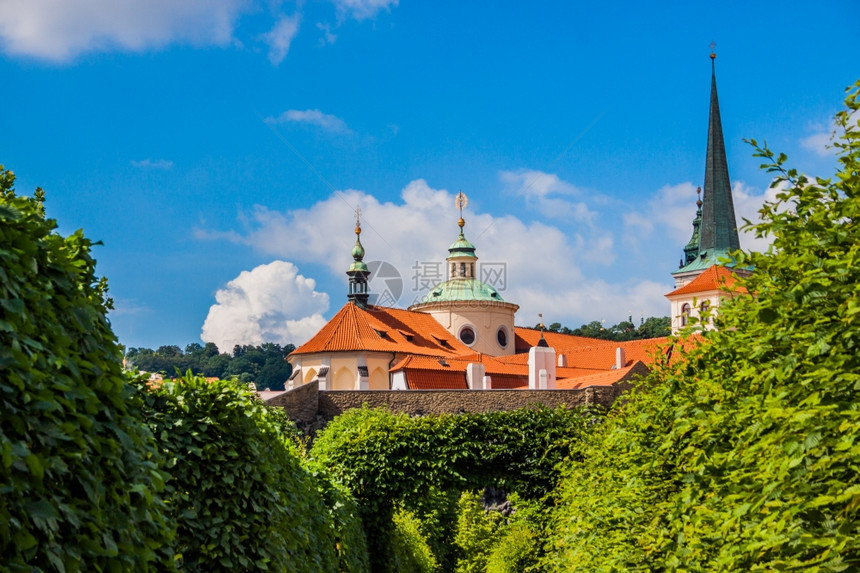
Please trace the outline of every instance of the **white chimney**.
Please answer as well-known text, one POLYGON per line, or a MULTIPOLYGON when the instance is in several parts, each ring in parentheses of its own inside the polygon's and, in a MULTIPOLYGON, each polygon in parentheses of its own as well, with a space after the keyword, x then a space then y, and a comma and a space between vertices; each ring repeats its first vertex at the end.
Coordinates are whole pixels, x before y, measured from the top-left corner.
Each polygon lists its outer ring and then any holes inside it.
POLYGON ((620 347, 617 347, 616 352, 616 358, 614 368, 619 369, 625 367, 626 363, 626 357, 624 348, 620 347))
POLYGON ((479 363, 468 363, 466 370, 466 378, 469 389, 474 390, 479 390, 484 389, 483 384, 485 369, 483 364, 479 363))
POLYGON ((555 389, 556 375, 556 353, 554 349, 550 347, 537 346, 530 348, 528 361, 529 369, 529 389, 555 389), (546 380, 543 387, 541 387, 541 377, 542 371, 545 371, 546 380))

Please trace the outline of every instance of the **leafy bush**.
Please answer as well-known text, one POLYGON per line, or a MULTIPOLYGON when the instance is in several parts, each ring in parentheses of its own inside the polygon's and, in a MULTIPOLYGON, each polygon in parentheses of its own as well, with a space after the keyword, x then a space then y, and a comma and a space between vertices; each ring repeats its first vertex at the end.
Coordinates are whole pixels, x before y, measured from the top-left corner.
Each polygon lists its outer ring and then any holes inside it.
POLYGON ((758 235, 772 234, 773 247, 765 254, 737 254, 739 265, 755 265, 755 273, 744 282, 750 296, 740 296, 720 309, 720 331, 707 333, 677 366, 657 369, 631 398, 614 412, 586 445, 584 463, 569 465, 561 492, 562 504, 556 520, 557 570, 753 570, 844 571, 860 569, 860 471, 860 410, 856 396, 860 387, 860 182, 860 81, 848 92, 847 109, 836 116, 844 133, 834 142, 842 168, 833 180, 807 178, 783 167, 785 157, 757 147, 756 155, 766 159, 765 169, 776 173, 777 201, 762 208, 764 223, 753 227, 758 235))
POLYGON ((539 571, 539 553, 537 549, 540 545, 540 538, 529 523, 524 520, 512 522, 506 529, 503 535, 497 539, 492 551, 487 558, 485 573, 527 573, 539 571))
POLYGON ((487 513, 481 502, 481 496, 474 492, 467 492, 462 494, 458 502, 458 513, 456 534, 454 540, 461 556, 456 565, 455 573, 482 573, 486 570, 487 558, 498 540, 498 536, 505 524, 504 516, 500 512, 492 511, 487 513))
POLYGON ((121 353, 105 315, 110 304, 105 299, 106 283, 96 279, 90 241, 79 230, 67 238, 55 233, 56 222, 45 218, 42 190, 37 189, 35 199, 15 196, 13 173, 0 168, 0 395, 0 570, 43 571, 147 570, 158 562, 169 569, 173 563, 167 548, 172 529, 164 519, 159 494, 164 479, 158 469, 152 436, 136 415, 139 400, 121 371, 121 353))
POLYGON ((234 381, 208 382, 189 373, 185 378, 151 389, 147 395, 144 413, 164 453, 165 467, 170 475, 165 494, 171 518, 177 527, 176 552, 185 571, 233 570, 264 570, 306 572, 337 571, 338 557, 328 512, 313 480, 302 468, 293 446, 281 427, 282 419, 257 399, 253 391, 234 381))
POLYGON ((393 514, 393 525, 390 546, 388 569, 400 573, 432 573, 438 570, 438 564, 425 536, 421 530, 421 521, 411 512, 401 508, 393 514))
POLYGON ((369 558, 366 539, 357 503, 349 490, 343 485, 333 481, 328 471, 315 464, 303 460, 303 464, 325 505, 328 515, 327 521, 336 547, 339 564, 339 571, 346 573, 363 573, 369 570, 369 558))
MULTIPOLYGON (((437 507, 431 498, 441 492, 459 492, 491 485, 510 491, 517 491, 529 498, 541 497, 554 489, 558 476, 557 465, 568 456, 589 423, 593 413, 559 408, 553 410, 542 408, 480 414, 426 416, 415 418, 385 410, 364 408, 350 411, 338 417, 317 437, 309 455, 320 464, 329 467, 333 477, 352 491, 358 503, 367 536, 372 569, 381 571, 388 567, 390 547, 386 544, 391 534, 395 504, 400 503, 420 517, 427 516, 427 508, 437 507)), ((431 545, 437 547, 443 544, 434 533, 440 528, 426 528, 431 545)), ((445 544, 452 545, 453 515, 445 544)), ((437 559, 448 563, 446 556, 436 555, 437 559)))

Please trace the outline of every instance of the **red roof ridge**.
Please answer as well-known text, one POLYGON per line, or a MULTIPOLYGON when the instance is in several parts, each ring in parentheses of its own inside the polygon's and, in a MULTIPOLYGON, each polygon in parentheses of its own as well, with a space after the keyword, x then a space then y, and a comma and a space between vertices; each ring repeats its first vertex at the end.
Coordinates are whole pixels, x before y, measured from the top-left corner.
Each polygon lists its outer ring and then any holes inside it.
POLYGON ((736 282, 738 278, 734 271, 722 265, 712 265, 706 269, 694 279, 690 282, 680 287, 665 295, 666 297, 687 294, 719 290, 723 290, 732 286, 736 282))

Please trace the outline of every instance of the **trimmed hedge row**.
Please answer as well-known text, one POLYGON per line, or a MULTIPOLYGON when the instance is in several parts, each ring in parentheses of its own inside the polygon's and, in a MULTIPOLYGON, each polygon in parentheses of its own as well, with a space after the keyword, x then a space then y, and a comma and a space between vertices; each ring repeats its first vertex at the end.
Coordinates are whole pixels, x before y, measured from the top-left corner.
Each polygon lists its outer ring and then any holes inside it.
POLYGON ((230 381, 207 382, 192 376, 149 389, 141 379, 128 379, 121 366, 122 354, 105 315, 110 307, 105 280, 96 279, 90 241, 79 231, 65 238, 55 232, 56 222, 45 218, 41 189, 32 200, 14 194, 14 175, 0 166, 0 443, 0 571, 213 571, 364 572, 369 569, 365 539, 353 497, 308 460, 292 439, 297 432, 280 411, 269 409, 246 386, 230 381))
POLYGON ((142 423, 138 410, 140 399, 126 383, 121 368, 121 353, 105 316, 111 302, 105 298, 106 284, 95 277, 95 262, 90 253, 92 243, 79 231, 65 238, 54 232, 56 222, 45 218, 42 191, 37 189, 35 198, 18 197, 14 192, 14 174, 0 168, 0 394, 0 571, 73 571, 128 570, 145 571, 157 562, 171 566, 171 526, 165 519, 159 494, 164 478, 157 468, 157 452, 151 435, 142 423))
POLYGON ((170 476, 163 494, 171 520, 176 528, 175 549, 182 569, 190 571, 233 570, 265 570, 307 572, 337 571, 337 555, 324 504, 310 477, 305 474, 276 420, 248 387, 233 381, 208 381, 189 375, 177 381, 169 381, 149 391, 146 397, 145 417, 163 453, 163 466, 170 476))

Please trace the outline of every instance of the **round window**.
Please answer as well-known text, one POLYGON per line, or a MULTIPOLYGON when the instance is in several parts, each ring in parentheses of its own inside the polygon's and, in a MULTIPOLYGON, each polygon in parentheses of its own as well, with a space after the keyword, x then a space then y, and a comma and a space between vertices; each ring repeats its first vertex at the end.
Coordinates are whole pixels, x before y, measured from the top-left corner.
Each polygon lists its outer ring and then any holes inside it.
POLYGON ((507 347, 508 339, 507 333, 504 327, 501 327, 497 332, 497 338, 498 344, 503 348, 507 347))
POLYGON ((460 331, 459 336, 461 341, 467 345, 471 345, 475 342, 476 334, 473 328, 468 326, 464 326, 460 331))

